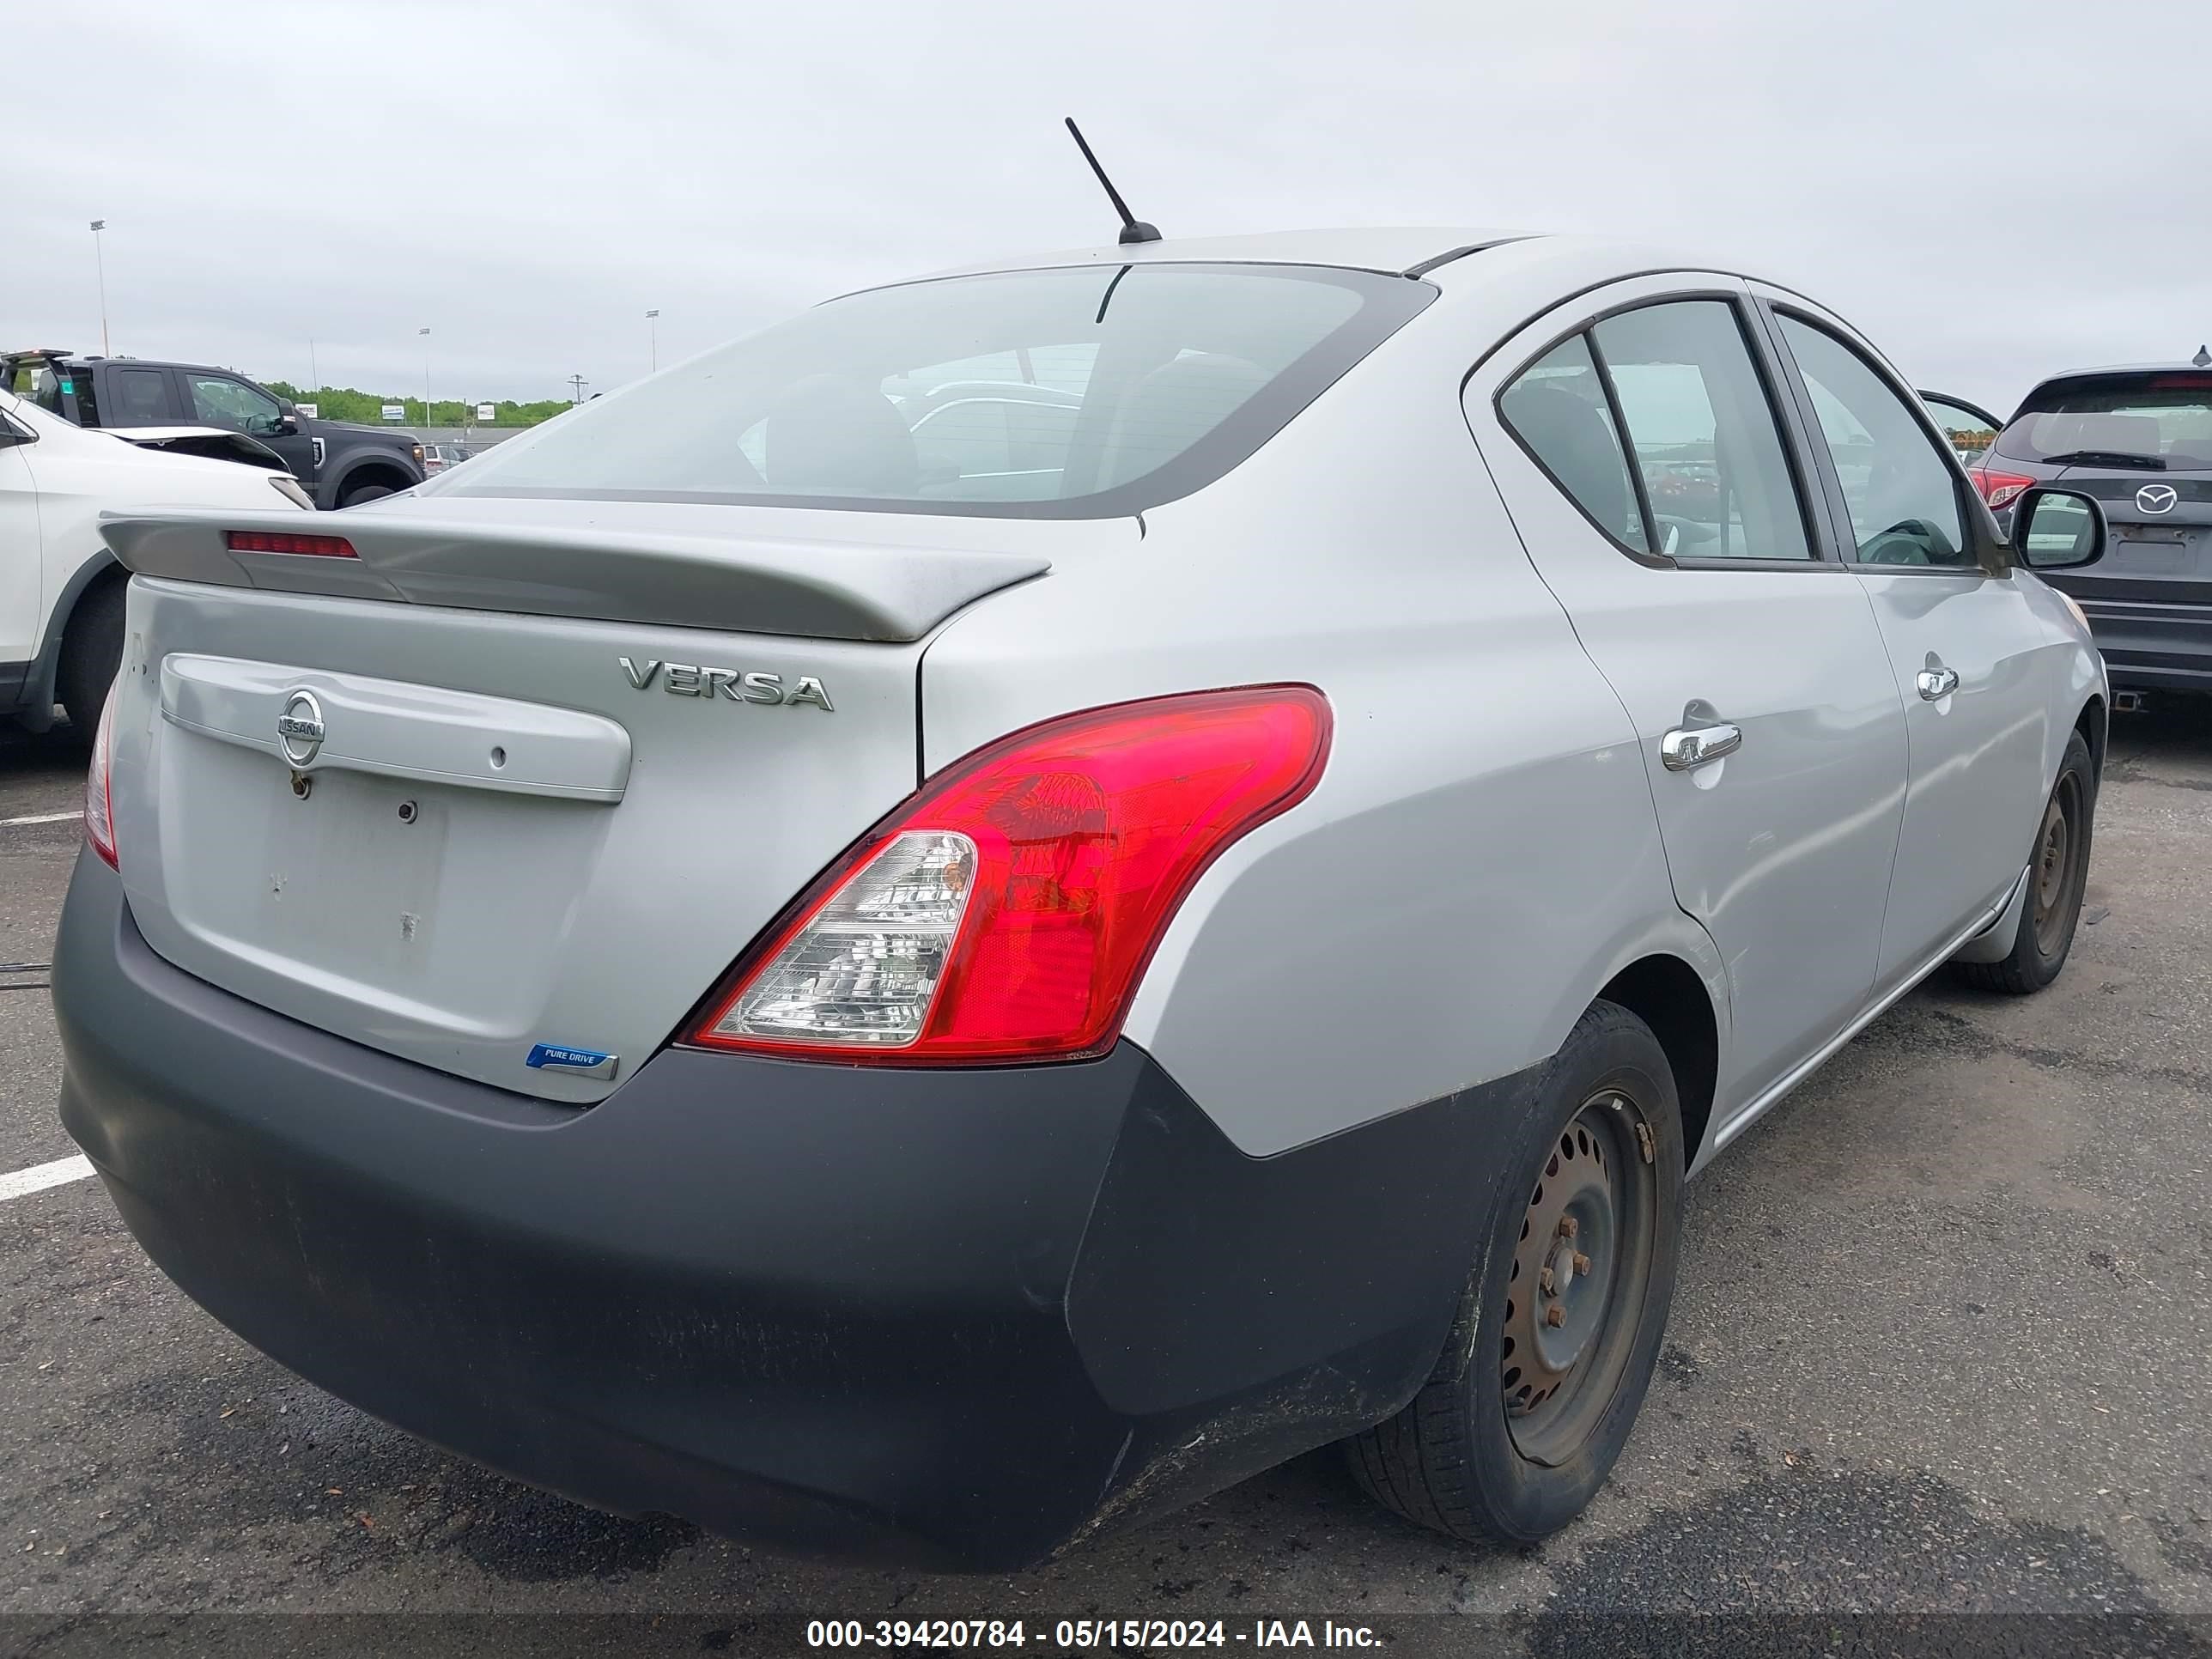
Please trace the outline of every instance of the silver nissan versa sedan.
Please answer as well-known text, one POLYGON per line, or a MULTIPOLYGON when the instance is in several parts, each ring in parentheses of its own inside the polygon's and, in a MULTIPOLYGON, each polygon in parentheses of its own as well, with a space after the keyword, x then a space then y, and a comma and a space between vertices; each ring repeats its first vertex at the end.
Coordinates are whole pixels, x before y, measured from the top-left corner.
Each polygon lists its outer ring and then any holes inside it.
POLYGON ((2014 994, 2051 981, 2069 953, 2089 854, 2107 689, 2079 611, 2026 568, 2100 556, 2098 502, 2040 485, 2017 502, 2018 560, 1904 380, 1837 316, 1796 292, 1692 260, 1574 238, 1364 230, 1107 247, 858 292, 597 402, 398 497, 346 513, 182 511, 107 521, 131 581, 125 656, 88 781, 88 835, 56 947, 65 1121, 152 1259, 222 1322, 344 1400, 468 1456, 585 1501, 806 1549, 1006 1569, 1335 1440, 1381 1501, 1454 1535, 1532 1540, 1567 1522, 1606 1479, 1649 1383, 1675 1276, 1682 1183, 1877 1013, 1941 964, 2014 994))

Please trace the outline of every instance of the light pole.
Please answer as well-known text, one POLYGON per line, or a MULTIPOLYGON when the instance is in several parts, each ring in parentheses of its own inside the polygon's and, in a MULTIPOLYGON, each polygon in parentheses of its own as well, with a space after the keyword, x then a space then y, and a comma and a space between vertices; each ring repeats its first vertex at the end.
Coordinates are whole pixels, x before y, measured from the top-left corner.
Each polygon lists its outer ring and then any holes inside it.
POLYGON ((657 373, 657 319, 660 313, 658 308, 647 310, 645 315, 649 325, 649 337, 651 347, 651 364, 653 371, 657 373))
MULTIPOLYGON (((429 441, 432 422, 430 398, 430 349, 427 342, 424 346, 424 374, 425 398, 424 441, 429 441)), ((418 335, 427 340, 432 331, 428 326, 418 329, 418 335)))
POLYGON ((104 254, 102 251, 100 233, 106 228, 106 220, 100 219, 89 222, 90 229, 94 235, 101 316, 103 356, 111 355, 107 316, 106 307, 104 279, 104 254))
POLYGON ((310 356, 310 394, 319 392, 319 377, 317 364, 315 342, 311 336, 308 340, 310 356))

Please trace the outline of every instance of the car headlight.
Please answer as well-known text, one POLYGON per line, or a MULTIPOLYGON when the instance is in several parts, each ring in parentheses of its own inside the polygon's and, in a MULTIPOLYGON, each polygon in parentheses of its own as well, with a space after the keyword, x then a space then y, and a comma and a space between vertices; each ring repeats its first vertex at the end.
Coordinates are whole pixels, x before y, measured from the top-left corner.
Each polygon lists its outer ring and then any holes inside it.
POLYGON ((312 497, 302 489, 293 477, 287 473, 277 473, 268 478, 271 487, 297 507, 310 511, 314 510, 315 504, 312 497))

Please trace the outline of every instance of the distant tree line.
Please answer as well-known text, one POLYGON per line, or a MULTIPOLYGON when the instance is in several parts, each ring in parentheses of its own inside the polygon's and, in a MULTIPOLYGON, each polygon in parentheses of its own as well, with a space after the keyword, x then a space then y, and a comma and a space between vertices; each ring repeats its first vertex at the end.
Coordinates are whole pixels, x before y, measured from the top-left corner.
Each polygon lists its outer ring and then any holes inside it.
POLYGON ((568 399, 557 398, 532 402, 497 401, 495 419, 489 423, 476 420, 474 401, 435 399, 426 407, 422 399, 365 392, 352 388, 326 387, 306 391, 278 380, 262 383, 279 396, 297 403, 314 404, 319 418, 381 425, 383 405, 399 403, 407 410, 402 425, 456 428, 472 425, 523 427, 535 425, 571 407, 568 399))

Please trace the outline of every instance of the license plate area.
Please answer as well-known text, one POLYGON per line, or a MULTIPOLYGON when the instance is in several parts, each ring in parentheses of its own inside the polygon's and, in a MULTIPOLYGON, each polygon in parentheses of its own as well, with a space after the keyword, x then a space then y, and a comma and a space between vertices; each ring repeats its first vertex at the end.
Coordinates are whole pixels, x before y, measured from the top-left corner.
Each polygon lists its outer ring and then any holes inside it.
POLYGON ((2108 549, 2107 562, 2117 570, 2132 574, 2182 574, 2194 572, 2199 561, 2201 531, 2193 527, 2124 523, 2114 527, 2117 532, 2108 549))
POLYGON ((451 792, 336 769, 297 779, 272 765, 276 799, 270 809, 265 892, 258 896, 253 938, 267 946, 322 963, 349 976, 388 984, 422 964, 434 951, 440 890, 456 805, 451 792))
POLYGON ((338 769, 298 775, 274 757, 204 733, 169 726, 161 750, 163 881, 175 923, 233 964, 248 994, 284 984, 343 1003, 370 1025, 384 1020, 478 1039, 517 1039, 538 1023, 579 891, 612 812, 605 805, 491 792, 338 769))

